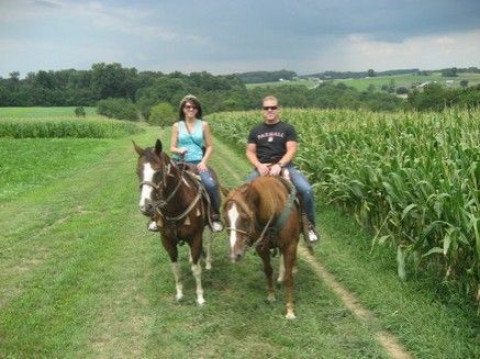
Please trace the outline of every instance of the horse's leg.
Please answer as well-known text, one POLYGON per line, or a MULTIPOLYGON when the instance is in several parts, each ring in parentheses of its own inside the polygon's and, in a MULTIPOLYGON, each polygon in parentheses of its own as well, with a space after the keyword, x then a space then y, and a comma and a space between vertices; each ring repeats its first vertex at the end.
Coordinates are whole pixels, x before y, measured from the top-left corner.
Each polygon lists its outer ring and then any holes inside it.
POLYGON ((263 261, 264 267, 264 271, 267 281, 267 299, 270 303, 275 301, 274 287, 273 282, 273 269, 271 265, 270 257, 270 253, 268 249, 264 250, 258 248, 257 246, 257 252, 262 259, 263 261))
POLYGON ((297 241, 293 241, 288 244, 283 253, 285 269, 285 276, 284 276, 286 291, 286 319, 295 319, 296 317, 294 313, 294 292, 293 273, 293 269, 296 264, 297 241))
POLYGON ((206 267, 204 267, 208 270, 211 270, 212 266, 212 249, 213 237, 214 235, 212 231, 210 229, 208 232, 207 238, 207 242, 205 247, 206 249, 206 257, 205 259, 206 263, 206 267))
POLYGON ((201 306, 205 303, 204 295, 203 297, 204 291, 202 286, 201 279, 202 269, 200 263, 200 256, 202 252, 202 234, 201 232, 195 235, 190 245, 190 251, 192 260, 191 269, 195 279, 196 283, 197 304, 201 306))
POLYGON ((167 239, 162 234, 162 243, 170 258, 171 262, 171 266, 175 281, 176 289, 176 295, 175 297, 177 301, 181 300, 183 297, 183 285, 181 281, 181 270, 180 265, 178 261, 178 249, 176 245, 171 243, 171 241, 167 239))
POLYGON ((284 281, 285 273, 285 268, 283 252, 279 257, 279 271, 277 281, 279 283, 284 281))
POLYGON ((180 265, 177 260, 176 262, 171 262, 172 271, 175 279, 176 287, 176 295, 175 297, 177 301, 180 301, 183 297, 183 285, 181 281, 181 272, 180 265))
POLYGON ((295 274, 298 272, 298 259, 299 258, 295 257, 294 264, 293 263, 292 273, 295 274))

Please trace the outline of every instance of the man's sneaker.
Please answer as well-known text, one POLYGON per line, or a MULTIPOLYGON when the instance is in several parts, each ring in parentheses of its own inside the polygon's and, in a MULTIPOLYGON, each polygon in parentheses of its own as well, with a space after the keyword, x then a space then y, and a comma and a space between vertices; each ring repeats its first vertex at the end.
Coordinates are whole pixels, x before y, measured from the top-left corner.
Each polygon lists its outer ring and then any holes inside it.
POLYGON ((152 221, 148 223, 147 228, 150 231, 154 232, 158 232, 159 230, 159 229, 155 221, 152 221))
POLYGON ((212 230, 214 233, 221 232, 223 230, 223 226, 221 222, 219 221, 213 221, 212 224, 212 230))

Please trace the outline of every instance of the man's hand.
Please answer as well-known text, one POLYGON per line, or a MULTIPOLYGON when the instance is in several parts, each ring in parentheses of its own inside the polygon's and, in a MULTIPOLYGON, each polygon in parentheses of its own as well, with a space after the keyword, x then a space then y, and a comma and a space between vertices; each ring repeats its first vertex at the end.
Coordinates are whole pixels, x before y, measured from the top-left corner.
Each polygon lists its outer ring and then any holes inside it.
POLYGON ((278 163, 273 165, 269 168, 269 175, 274 176, 279 176, 282 170, 282 168, 278 163))
POLYGON ((258 165, 257 170, 261 176, 264 176, 269 174, 270 173, 270 169, 269 165, 265 164, 259 164, 259 167, 258 165))

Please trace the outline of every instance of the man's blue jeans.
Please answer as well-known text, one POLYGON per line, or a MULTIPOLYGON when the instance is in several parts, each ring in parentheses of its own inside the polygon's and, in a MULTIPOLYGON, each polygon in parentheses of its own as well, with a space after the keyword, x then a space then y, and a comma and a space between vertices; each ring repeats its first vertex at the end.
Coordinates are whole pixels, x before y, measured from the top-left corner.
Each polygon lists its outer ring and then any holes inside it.
MULTIPOLYGON (((308 181, 306 177, 296 168, 291 164, 284 167, 289 171, 291 180, 294 185, 299 193, 301 197, 303 205, 307 218, 314 227, 315 225, 315 206, 312 186, 308 181)), ((259 176, 258 170, 253 170, 247 177, 247 182, 251 181, 259 176)))

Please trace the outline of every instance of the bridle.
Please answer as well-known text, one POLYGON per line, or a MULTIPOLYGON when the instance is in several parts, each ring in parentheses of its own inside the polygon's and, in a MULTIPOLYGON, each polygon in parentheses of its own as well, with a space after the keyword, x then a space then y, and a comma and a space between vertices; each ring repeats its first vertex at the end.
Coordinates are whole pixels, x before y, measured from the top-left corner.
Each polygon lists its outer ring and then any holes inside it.
MULTIPOLYGON (((175 196, 181 186, 182 183, 185 179, 185 165, 179 168, 172 163, 169 164, 176 167, 175 168, 180 171, 178 180, 176 186, 169 194, 167 198, 162 198, 152 202, 156 212, 169 222, 176 222, 186 217, 195 206, 200 199, 202 194, 202 186, 198 183, 198 191, 195 197, 184 211, 178 215, 174 216, 167 216, 163 211, 169 203, 175 196)), ((159 170, 154 173, 153 178, 160 172, 162 173, 161 179, 157 184, 153 181, 140 181, 140 188, 145 185, 152 187, 156 192, 158 194, 163 194, 166 189, 166 180, 167 176, 175 177, 170 172, 170 170, 166 171, 164 167, 162 170, 159 170)))
POLYGON ((251 225, 249 229, 232 228, 234 227, 229 226, 225 228, 230 231, 241 234, 247 237, 248 247, 254 248, 260 245, 263 241, 265 237, 266 232, 271 228, 270 225, 273 219, 274 215, 273 213, 267 222, 264 226, 259 225, 255 220, 251 211, 247 208, 245 204, 239 202, 232 199, 228 201, 236 204, 243 210, 244 210, 250 221, 251 225), (260 233, 258 239, 254 241, 253 238, 255 231, 255 227, 260 233))
POLYGON ((270 237, 277 235, 280 230, 285 224, 287 219, 290 215, 297 193, 295 186, 291 185, 286 205, 283 211, 273 224, 272 223, 274 216, 273 212, 264 226, 255 221, 253 213, 248 207, 246 203, 231 198, 227 203, 230 202, 236 203, 245 213, 249 218, 251 225, 249 229, 247 230, 240 229, 229 226, 225 229, 245 235, 249 243, 253 242, 252 238, 255 232, 260 232, 258 239, 252 244, 249 246, 255 247, 261 244, 265 237, 265 235, 268 231, 270 237))

